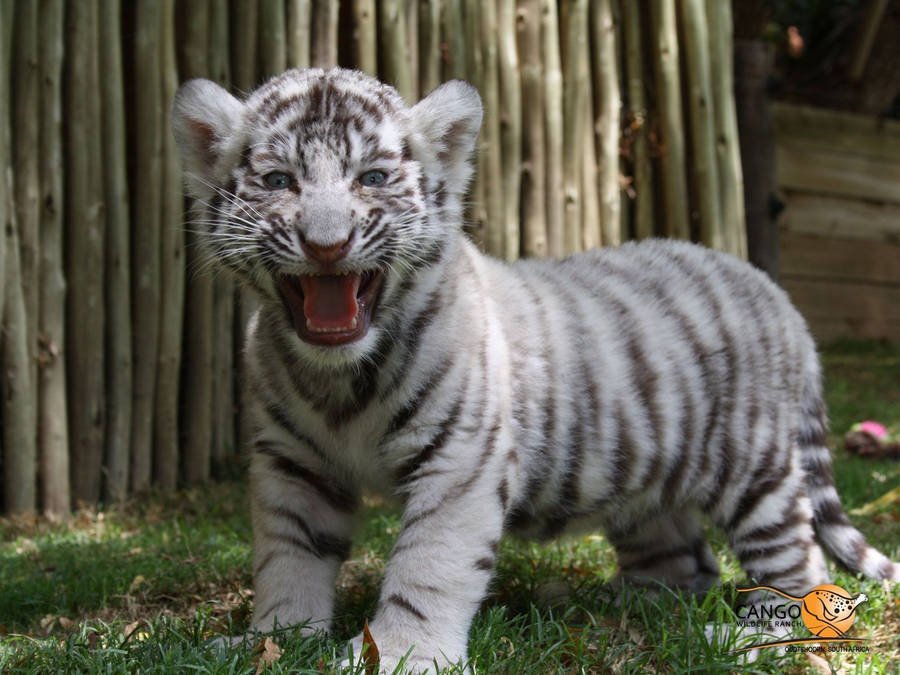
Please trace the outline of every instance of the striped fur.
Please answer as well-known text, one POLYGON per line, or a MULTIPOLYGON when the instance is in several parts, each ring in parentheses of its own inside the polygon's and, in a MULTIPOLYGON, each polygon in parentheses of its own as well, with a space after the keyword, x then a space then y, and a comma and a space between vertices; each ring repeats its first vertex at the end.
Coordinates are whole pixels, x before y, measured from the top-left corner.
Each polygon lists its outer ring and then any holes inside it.
POLYGON ((461 233, 461 205, 482 110, 476 92, 465 83, 450 82, 410 109, 393 90, 355 71, 287 71, 240 102, 208 81, 192 81, 179 90, 173 118, 190 176, 188 189, 207 206, 199 222, 214 260, 257 290, 262 303, 249 328, 246 360, 256 438, 250 451, 255 539, 256 629, 304 621, 328 628, 338 567, 348 553, 359 496, 364 489, 401 497, 404 524, 386 568, 379 608, 370 628, 388 670, 415 644, 410 666, 465 659, 468 629, 489 582, 499 539, 506 529, 541 538, 584 527, 602 528, 616 547, 624 577, 653 578, 691 589, 707 588, 719 572, 703 533, 702 514, 724 529, 749 578, 799 595, 829 579, 820 545, 843 566, 876 578, 900 580, 900 567, 867 545, 841 508, 831 475, 817 356, 804 322, 781 291, 762 274, 734 258, 681 242, 649 241, 552 261, 524 261, 511 266, 483 256, 461 233), (278 289, 279 274, 315 274, 318 263, 305 255, 302 240, 331 245, 349 237, 352 244, 339 269, 381 271, 385 282, 368 333, 347 345, 325 346, 299 339, 278 289), (373 168, 386 171, 388 181, 377 189, 361 189, 355 177, 373 168), (272 191, 262 177, 277 169, 295 177, 289 189, 272 191))

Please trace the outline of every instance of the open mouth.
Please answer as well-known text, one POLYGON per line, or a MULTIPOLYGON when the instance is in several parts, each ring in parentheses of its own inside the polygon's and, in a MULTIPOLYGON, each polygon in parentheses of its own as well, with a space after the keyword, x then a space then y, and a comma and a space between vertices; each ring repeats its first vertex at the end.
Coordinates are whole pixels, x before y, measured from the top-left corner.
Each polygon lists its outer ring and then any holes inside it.
POLYGON ((382 272, 373 270, 362 272, 348 272, 341 274, 303 275, 284 275, 279 278, 279 285, 282 298, 290 313, 298 337, 309 343, 328 346, 346 344, 361 339, 368 331, 383 279, 382 272))

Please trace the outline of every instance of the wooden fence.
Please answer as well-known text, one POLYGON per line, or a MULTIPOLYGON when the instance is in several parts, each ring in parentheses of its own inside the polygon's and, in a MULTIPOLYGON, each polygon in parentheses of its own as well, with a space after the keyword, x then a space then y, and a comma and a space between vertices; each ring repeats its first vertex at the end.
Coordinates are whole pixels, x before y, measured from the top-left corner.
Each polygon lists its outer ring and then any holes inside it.
POLYGON ((180 169, 167 112, 179 80, 205 76, 243 93, 288 67, 354 66, 395 84, 410 103, 447 78, 466 78, 479 88, 486 107, 467 227, 488 252, 511 260, 521 255, 557 255, 652 235, 691 238, 744 256, 743 205, 733 96, 730 3, 719 0, 341 0, 4 0, 0 5, 0 273, 2 433, 2 496, 5 510, 64 513, 77 501, 117 500, 154 485, 163 490, 208 479, 240 446, 240 337, 249 304, 226 277, 206 274, 191 232, 184 234, 180 169))
POLYGON ((775 109, 776 137, 776 180, 786 206, 780 217, 781 281, 821 342, 844 336, 900 340, 900 122, 861 115, 779 103, 775 109))

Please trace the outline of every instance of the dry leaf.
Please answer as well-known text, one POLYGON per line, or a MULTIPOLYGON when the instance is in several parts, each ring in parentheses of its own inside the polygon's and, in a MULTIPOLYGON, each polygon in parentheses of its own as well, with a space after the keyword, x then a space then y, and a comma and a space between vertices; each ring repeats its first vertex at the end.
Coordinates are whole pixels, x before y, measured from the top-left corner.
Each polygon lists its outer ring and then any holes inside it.
POLYGON ((8 631, 6 627, 4 625, 0 624, 0 636, 6 636, 8 635, 8 631))
POLYGON ((139 574, 135 576, 129 587, 128 592, 130 594, 138 587, 146 582, 145 576, 139 574))
POLYGON ((52 630, 57 618, 55 615, 49 614, 43 617, 40 622, 41 629, 43 630, 45 634, 49 634, 52 630))
POLYGON ((366 675, 377 675, 380 658, 379 651, 374 639, 371 634, 369 628, 367 620, 363 629, 363 659, 366 665, 365 670, 366 675))
POLYGON ((100 634, 95 631, 91 631, 87 634, 87 638, 89 649, 93 650, 97 648, 99 643, 100 634))
POLYGON ((267 637, 256 647, 257 656, 255 660, 257 664, 256 674, 259 675, 264 672, 268 665, 272 664, 280 658, 283 652, 279 646, 271 638, 267 637))
POLYGON ((140 627, 141 621, 139 620, 133 622, 126 625, 124 631, 124 635, 126 640, 140 627))
POLYGON ((832 675, 832 670, 827 660, 817 654, 806 651, 805 655, 810 664, 815 671, 824 675, 832 675))
POLYGON ((75 622, 68 618, 64 616, 60 616, 58 620, 61 627, 65 630, 69 630, 75 626, 75 622))

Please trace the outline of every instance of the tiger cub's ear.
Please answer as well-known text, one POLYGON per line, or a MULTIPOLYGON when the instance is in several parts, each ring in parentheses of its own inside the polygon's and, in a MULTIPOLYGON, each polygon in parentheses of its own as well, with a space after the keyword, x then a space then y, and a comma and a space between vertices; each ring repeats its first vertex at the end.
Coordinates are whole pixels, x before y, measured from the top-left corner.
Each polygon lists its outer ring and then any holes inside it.
POLYGON ((239 151, 235 140, 239 135, 245 105, 218 85, 206 79, 194 79, 183 84, 176 93, 173 103, 171 116, 174 135, 181 151, 189 190, 197 196, 208 195, 212 191, 209 184, 219 186, 227 177, 228 171, 231 167, 230 156, 239 151))
POLYGON ((449 193, 460 193, 464 191, 472 173, 470 161, 482 120, 482 105, 480 97, 475 87, 461 80, 452 80, 443 84, 409 110, 411 130, 410 144, 413 157, 421 163, 427 175, 443 181, 449 193))

